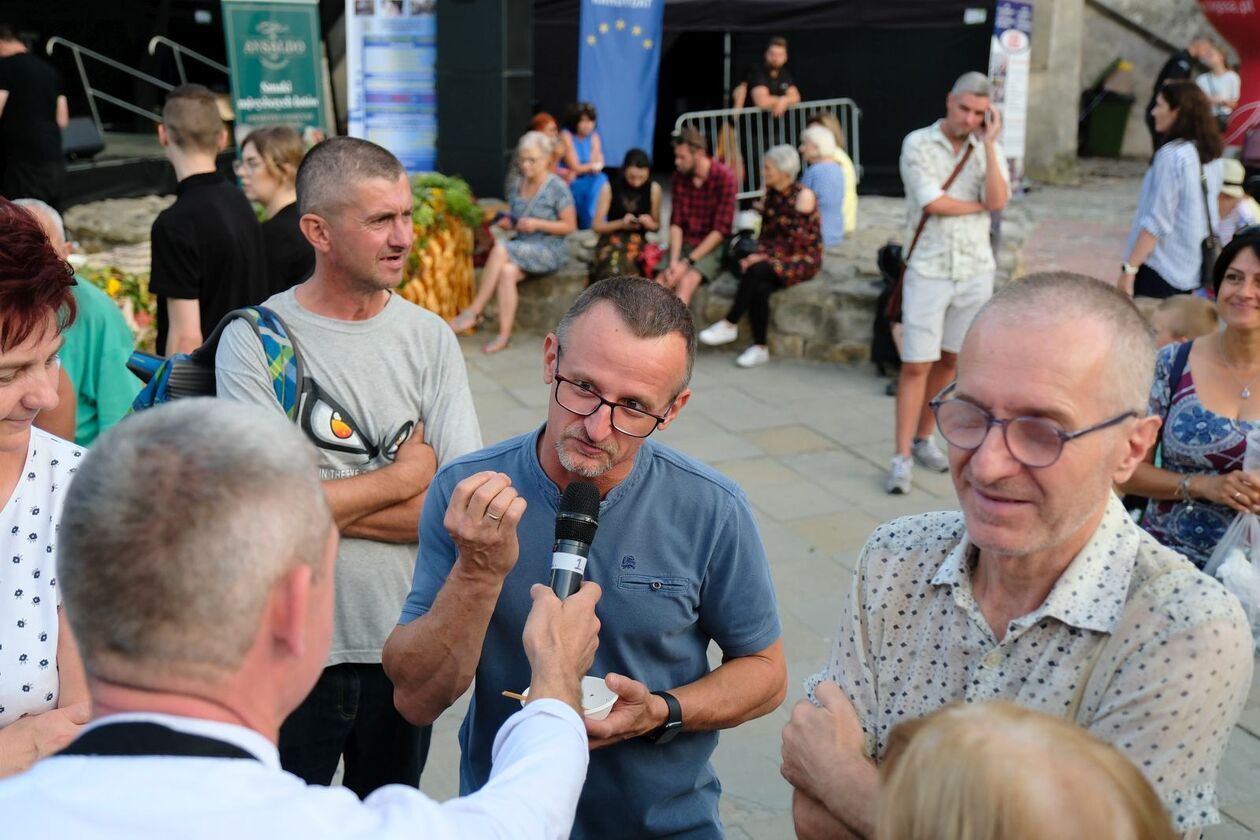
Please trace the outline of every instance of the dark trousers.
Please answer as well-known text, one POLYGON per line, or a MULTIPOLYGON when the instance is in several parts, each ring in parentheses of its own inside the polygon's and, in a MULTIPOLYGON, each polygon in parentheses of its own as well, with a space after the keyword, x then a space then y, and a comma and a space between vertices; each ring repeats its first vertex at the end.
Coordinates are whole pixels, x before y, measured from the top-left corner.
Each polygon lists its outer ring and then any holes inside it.
POLYGON ((1138 269, 1134 284, 1134 293, 1135 297, 1166 298, 1181 294, 1188 294, 1189 292, 1174 287, 1167 283, 1159 273, 1144 263, 1138 269))
POLYGON ((417 727, 408 723, 397 711, 393 702, 393 686, 380 664, 345 663, 325 668, 308 697, 283 723, 278 740, 282 767, 311 784, 330 785, 340 758, 345 757, 343 785, 362 798, 378 788, 392 783, 417 787, 429 750, 431 727, 417 727))
POLYGON ((772 294, 783 287, 784 283, 767 260, 753 264, 747 271, 739 274, 739 286, 732 306, 725 320, 736 324, 748 311, 755 344, 766 346, 769 317, 769 299, 772 294))
POLYGON ((10 199, 25 198, 33 198, 43 201, 56 209, 60 210, 63 196, 65 177, 65 166, 63 161, 45 162, 18 161, 10 159, 3 167, 0 177, 0 194, 10 199))

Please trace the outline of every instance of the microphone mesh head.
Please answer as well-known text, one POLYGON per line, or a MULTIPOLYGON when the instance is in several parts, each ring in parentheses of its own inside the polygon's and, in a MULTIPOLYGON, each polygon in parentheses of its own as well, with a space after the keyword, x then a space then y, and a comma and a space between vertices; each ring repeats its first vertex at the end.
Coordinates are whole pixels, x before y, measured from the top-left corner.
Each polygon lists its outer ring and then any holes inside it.
POLYGON ((587 482, 572 482, 564 490, 560 500, 556 525, 556 540, 572 540, 589 544, 593 541, 597 526, 600 496, 598 489, 594 484, 587 482), (589 517, 591 522, 574 516, 589 517))

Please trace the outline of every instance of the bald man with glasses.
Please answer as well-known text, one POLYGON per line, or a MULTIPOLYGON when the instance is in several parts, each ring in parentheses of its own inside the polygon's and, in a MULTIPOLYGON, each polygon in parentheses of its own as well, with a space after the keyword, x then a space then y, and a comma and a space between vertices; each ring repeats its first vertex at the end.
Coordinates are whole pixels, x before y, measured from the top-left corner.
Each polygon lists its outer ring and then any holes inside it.
POLYGON ((1078 275, 1055 273, 1028 277, 999 291, 977 316, 961 347, 956 381, 931 402, 939 431, 949 446, 949 466, 962 511, 908 516, 879 527, 860 554, 827 667, 805 682, 809 700, 798 703, 784 732, 782 773, 794 787, 794 816, 799 837, 873 836, 879 789, 877 769, 891 728, 900 721, 921 717, 949 703, 1004 699, 1073 721, 1127 754, 1157 789, 1176 830, 1191 834, 1218 821, 1215 787, 1218 766, 1252 683, 1252 637, 1236 598, 1177 553, 1159 544, 1130 520, 1112 488, 1129 477, 1155 440, 1161 420, 1145 411, 1156 356, 1152 333, 1130 301, 1110 286, 1078 275))

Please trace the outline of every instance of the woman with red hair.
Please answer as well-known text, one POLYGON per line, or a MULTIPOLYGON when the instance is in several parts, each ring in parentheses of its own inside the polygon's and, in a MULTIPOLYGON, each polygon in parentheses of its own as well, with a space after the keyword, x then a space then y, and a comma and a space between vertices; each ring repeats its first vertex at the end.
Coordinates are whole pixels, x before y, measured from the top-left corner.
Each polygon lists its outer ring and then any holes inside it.
POLYGON ((37 414, 57 407, 61 333, 74 320, 73 273, 54 249, 36 218, 23 208, 0 197, 0 501, 0 539, 5 560, 0 569, 0 590, 5 595, 0 610, 0 733, 0 777, 21 771, 38 759, 65 746, 89 717, 85 679, 75 643, 61 610, 56 580, 56 532, 67 487, 83 453, 78 447, 33 426, 37 414))

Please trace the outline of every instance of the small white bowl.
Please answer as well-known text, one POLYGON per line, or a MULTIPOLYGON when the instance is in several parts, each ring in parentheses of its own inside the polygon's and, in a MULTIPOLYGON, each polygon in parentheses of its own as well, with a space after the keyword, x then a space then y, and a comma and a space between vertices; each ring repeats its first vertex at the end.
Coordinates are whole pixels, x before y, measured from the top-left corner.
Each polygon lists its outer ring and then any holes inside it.
MULTIPOLYGON (((582 700, 584 716, 592 720, 603 720, 608 716, 618 697, 615 692, 608 688, 603 677, 585 676, 582 681, 582 700)), ((527 698, 529 694, 528 687, 520 693, 527 698)), ((521 701, 522 707, 526 703, 521 701)))

